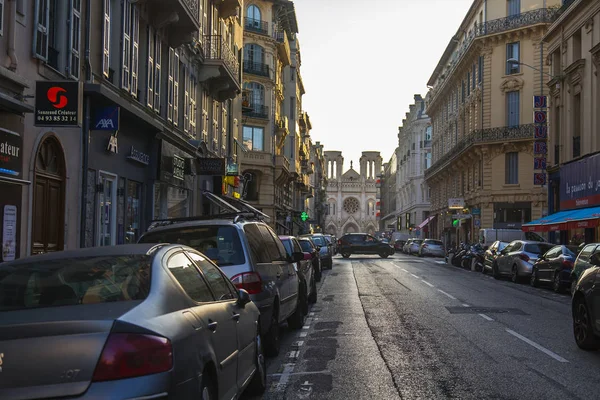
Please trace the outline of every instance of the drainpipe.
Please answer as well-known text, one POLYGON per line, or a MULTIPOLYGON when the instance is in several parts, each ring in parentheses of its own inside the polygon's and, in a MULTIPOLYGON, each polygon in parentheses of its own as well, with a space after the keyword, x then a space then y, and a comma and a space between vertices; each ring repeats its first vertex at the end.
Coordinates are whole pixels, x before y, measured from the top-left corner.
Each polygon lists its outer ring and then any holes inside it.
POLYGON ((9 16, 8 21, 8 29, 7 36, 8 47, 7 51, 8 57, 10 61, 9 69, 13 71, 17 69, 18 64, 18 60, 15 52, 16 26, 16 11, 17 7, 16 0, 9 0, 8 4, 10 4, 10 9, 8 13, 9 16))
MULTIPOLYGON (((89 141, 90 115, 91 101, 89 95, 85 95, 83 106, 84 118, 81 135, 82 155, 81 203, 80 230, 80 248, 85 247, 87 206, 88 166, 89 162, 89 141)), ((85 41, 84 45, 85 63, 85 83, 92 83, 92 68, 90 58, 90 53, 91 31, 90 27, 91 21, 91 0, 85 0, 86 11, 85 20, 85 41)))

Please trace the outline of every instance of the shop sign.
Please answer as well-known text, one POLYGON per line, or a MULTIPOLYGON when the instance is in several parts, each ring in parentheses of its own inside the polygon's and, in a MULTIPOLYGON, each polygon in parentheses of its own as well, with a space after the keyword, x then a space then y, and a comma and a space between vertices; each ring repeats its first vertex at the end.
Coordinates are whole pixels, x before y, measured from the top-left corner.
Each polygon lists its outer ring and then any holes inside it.
POLYGON ((474 215, 481 215, 481 209, 479 208, 474 208, 471 210, 471 214, 474 215))
POLYGON ((221 176, 225 175, 226 169, 225 162, 225 158, 198 158, 198 175, 204 175, 221 176))
POLYGON ((543 109, 547 108, 547 96, 541 96, 535 95, 534 98, 534 108, 543 108, 543 109))
POLYGON ((35 122, 35 126, 58 127, 76 127, 80 125, 81 115, 81 87, 80 82, 74 81, 37 81, 35 95, 35 109, 34 114, 35 122))
POLYGON ((465 203, 464 198, 449 198, 448 201, 448 208, 451 209, 461 209, 465 208, 465 203))
POLYGON ((239 164, 235 163, 227 163, 226 175, 230 176, 234 176, 239 175, 239 164))
POLYGON ((149 165, 150 160, 150 156, 138 150, 136 150, 132 145, 131 148, 129 156, 127 156, 127 159, 146 165, 149 165))
POLYGON ((112 106, 101 109, 97 112, 96 117, 93 124, 93 130, 114 131, 119 131, 119 117, 120 107, 116 106, 112 106))
POLYGON ((184 180, 185 170, 185 159, 179 156, 175 155, 173 155, 173 177, 176 179, 180 180, 184 180))
POLYGON ((5 205, 3 212, 3 222, 2 245, 2 261, 14 261, 16 254, 16 240, 17 218, 17 207, 14 205, 5 205))
POLYGON ((110 136, 107 148, 107 151, 116 154, 118 154, 118 142, 117 133, 115 132, 116 133, 110 136))
POLYGON ((534 185, 545 185, 546 183, 546 173, 544 172, 540 172, 542 173, 534 173, 534 185))
POLYGON ((600 153, 575 162, 563 165, 560 170, 560 208, 565 210, 568 209, 587 207, 600 204, 600 153))
POLYGON ((6 130, 0 128, 0 176, 4 175, 12 177, 18 177, 21 175, 22 167, 22 150, 23 140, 19 134, 6 130))

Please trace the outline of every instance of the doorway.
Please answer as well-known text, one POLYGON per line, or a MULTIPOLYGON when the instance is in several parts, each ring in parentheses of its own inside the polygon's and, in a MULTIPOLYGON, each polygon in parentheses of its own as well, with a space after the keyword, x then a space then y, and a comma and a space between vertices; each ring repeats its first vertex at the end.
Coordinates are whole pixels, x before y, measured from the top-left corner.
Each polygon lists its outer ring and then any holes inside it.
POLYGON ((117 176, 100 170, 97 190, 98 194, 97 199, 97 246, 109 246, 116 245, 117 239, 116 221, 117 207, 117 176))
POLYGON ((64 222, 65 189, 66 173, 64 155, 58 139, 52 135, 43 140, 36 155, 33 195, 32 238, 32 254, 38 254, 56 251, 64 250, 64 222))

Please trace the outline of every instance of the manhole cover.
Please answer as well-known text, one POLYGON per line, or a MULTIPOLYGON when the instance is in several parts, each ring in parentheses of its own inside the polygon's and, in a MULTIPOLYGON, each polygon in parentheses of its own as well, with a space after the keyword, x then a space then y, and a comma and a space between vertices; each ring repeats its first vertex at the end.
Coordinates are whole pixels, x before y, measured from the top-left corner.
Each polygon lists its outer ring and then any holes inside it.
POLYGON ((524 315, 529 315, 523 311, 519 309, 513 308, 507 308, 485 307, 446 307, 448 311, 452 314, 501 314, 524 315))

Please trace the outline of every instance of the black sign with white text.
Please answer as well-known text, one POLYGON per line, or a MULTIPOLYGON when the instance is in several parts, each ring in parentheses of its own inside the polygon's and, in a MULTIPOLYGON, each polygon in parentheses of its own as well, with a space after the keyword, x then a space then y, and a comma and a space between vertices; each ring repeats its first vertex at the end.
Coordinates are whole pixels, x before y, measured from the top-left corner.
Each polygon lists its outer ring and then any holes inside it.
POLYGON ((80 118, 81 114, 80 105, 80 83, 76 81, 36 81, 35 109, 34 115, 35 121, 35 126, 46 126, 55 127, 59 126, 70 127, 76 127, 80 125, 80 118))

